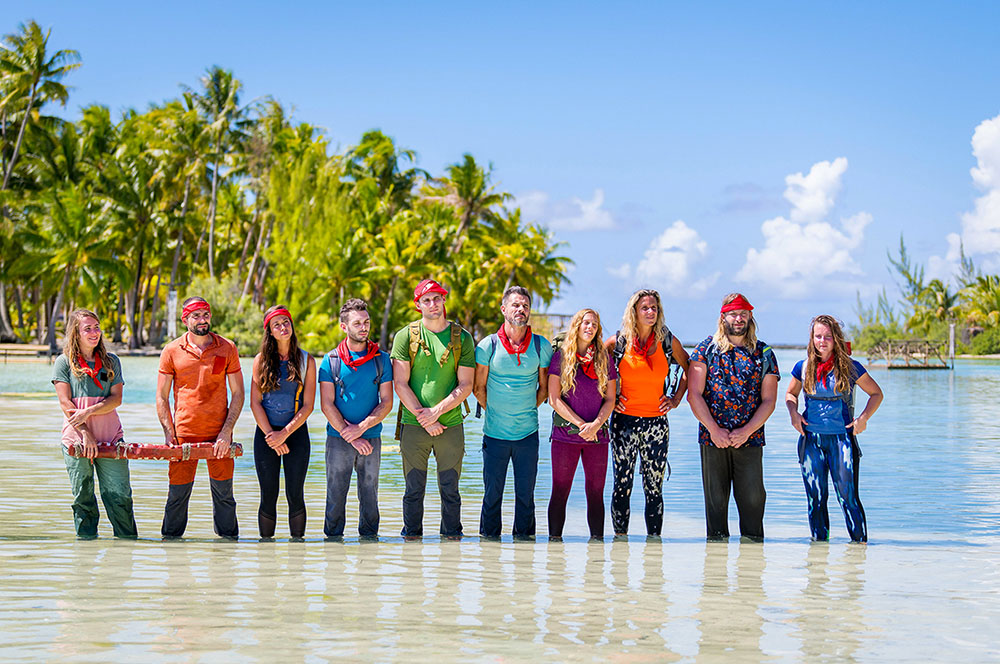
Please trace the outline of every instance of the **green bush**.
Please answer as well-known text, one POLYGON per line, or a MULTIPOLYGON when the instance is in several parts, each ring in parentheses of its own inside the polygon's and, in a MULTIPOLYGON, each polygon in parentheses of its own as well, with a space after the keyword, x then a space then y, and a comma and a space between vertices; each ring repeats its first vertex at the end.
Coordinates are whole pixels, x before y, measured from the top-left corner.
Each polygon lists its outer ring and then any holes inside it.
POLYGON ((988 328, 978 335, 973 337, 969 345, 972 353, 978 355, 983 355, 996 354, 1000 353, 1000 327, 988 328))

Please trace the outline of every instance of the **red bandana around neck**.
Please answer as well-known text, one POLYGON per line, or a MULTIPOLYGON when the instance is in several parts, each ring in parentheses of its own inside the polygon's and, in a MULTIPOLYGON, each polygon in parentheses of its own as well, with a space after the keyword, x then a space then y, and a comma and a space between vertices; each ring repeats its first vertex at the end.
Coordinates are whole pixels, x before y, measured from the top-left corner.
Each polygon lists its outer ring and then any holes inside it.
POLYGON ((816 382, 822 385, 827 375, 831 373, 834 367, 834 359, 832 355, 826 362, 817 362, 816 369, 816 382))
POLYGON ((577 353, 576 357, 580 368, 584 373, 584 374, 592 379, 597 380, 597 374, 594 365, 595 350, 593 344, 591 344, 584 355, 577 353))
POLYGON ((498 337, 506 351, 510 354, 514 354, 516 358, 518 366, 521 364, 520 355, 526 352, 532 339, 532 334, 531 327, 528 326, 524 337, 518 345, 514 345, 510 340, 505 331, 505 326, 501 325, 497 333, 498 337))
POLYGON ((91 377, 98 389, 104 389, 98 377, 99 373, 102 368, 102 361, 101 356, 95 353, 95 365, 92 370, 82 356, 78 356, 78 361, 83 372, 91 377))
POLYGON ((379 345, 368 340, 366 351, 364 355, 356 359, 352 358, 351 353, 346 338, 338 345, 337 349, 338 355, 343 363, 350 367, 352 371, 355 371, 361 366, 376 356, 379 351, 379 345))
POLYGON ((633 352, 643 358, 649 367, 652 370, 653 364, 651 354, 651 350, 656 340, 655 332, 651 331, 645 343, 641 343, 637 336, 633 341, 633 352))

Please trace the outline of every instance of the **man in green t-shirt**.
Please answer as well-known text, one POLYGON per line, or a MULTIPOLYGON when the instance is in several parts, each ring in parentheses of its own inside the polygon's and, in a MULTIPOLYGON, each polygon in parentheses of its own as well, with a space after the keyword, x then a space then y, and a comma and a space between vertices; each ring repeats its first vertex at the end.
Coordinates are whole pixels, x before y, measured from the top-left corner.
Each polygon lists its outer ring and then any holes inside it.
POLYGON ((475 367, 475 350, 472 335, 446 318, 445 301, 448 291, 434 280, 424 279, 414 290, 414 302, 422 318, 404 327, 395 334, 391 354, 394 388, 401 402, 402 425, 400 443, 405 480, 403 504, 404 537, 420 537, 423 532, 423 509, 429 456, 433 452, 437 463, 438 483, 442 506, 440 533, 445 536, 461 536, 461 502, 458 486, 464 452, 464 438, 462 404, 472 391, 475 367))

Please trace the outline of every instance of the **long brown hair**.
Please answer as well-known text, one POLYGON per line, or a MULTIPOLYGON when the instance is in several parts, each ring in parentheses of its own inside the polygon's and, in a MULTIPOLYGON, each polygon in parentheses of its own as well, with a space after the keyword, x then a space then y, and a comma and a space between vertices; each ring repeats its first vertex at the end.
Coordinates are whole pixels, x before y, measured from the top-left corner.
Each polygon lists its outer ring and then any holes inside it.
MULTIPOLYGON (((733 343, 729 340, 725 331, 724 322, 725 314, 720 313, 717 326, 717 330, 713 336, 713 341, 720 352, 726 353, 733 348, 733 343)), ((744 334, 745 345, 744 347, 752 353, 756 353, 757 341, 757 326, 752 310, 744 334)), ((723 307, 738 298, 743 296, 739 293, 730 293, 723 298, 722 303, 723 307)))
MULTIPOLYGON (((260 388, 262 393, 270 392, 279 388, 280 371, 280 356, 278 352, 278 345, 268 326, 264 328, 259 352, 260 358, 260 388)), ((300 387, 304 386, 304 378, 301 365, 301 355, 293 322, 288 357, 288 380, 296 382, 300 387)), ((282 305, 274 305, 265 312, 264 317, 274 311, 286 308, 282 305)))
MULTIPOLYGON (((100 320, 96 313, 85 309, 76 309, 69 316, 64 341, 63 352, 69 361, 72 374, 78 377, 85 375, 79 360, 83 357, 81 345, 80 322, 85 318, 89 317, 95 319, 100 325, 100 320)), ((104 342, 103 332, 93 352, 95 359, 100 358, 102 367, 107 371, 109 382, 114 379, 115 373, 109 361, 108 354, 104 342)))
POLYGON ((656 347, 660 347, 664 339, 664 331, 665 323, 662 303, 659 293, 652 289, 641 289, 632 294, 627 304, 623 315, 621 333, 624 337, 626 342, 625 349, 631 348, 634 342, 639 338, 639 326, 637 308, 641 299, 645 297, 654 297, 657 308, 657 318, 653 326, 652 332, 656 338, 656 347))
POLYGON ((829 328, 833 337, 833 350, 832 357, 834 361, 835 391, 839 393, 847 393, 850 389, 850 382, 856 378, 854 367, 848 352, 841 326, 836 319, 828 315, 819 315, 812 319, 807 350, 807 357, 803 371, 803 388, 807 394, 816 394, 816 367, 820 360, 820 354, 814 344, 814 329, 817 324, 822 324, 829 328))
POLYGON ((561 394, 567 394, 575 389, 578 360, 578 334, 584 318, 588 313, 593 314, 597 322, 597 330, 591 345, 595 347, 594 367, 598 377, 598 390, 602 397, 605 395, 608 382, 609 355, 602 341, 602 328, 599 314, 593 309, 586 308, 577 312, 572 318, 567 332, 561 346, 560 381, 561 394))

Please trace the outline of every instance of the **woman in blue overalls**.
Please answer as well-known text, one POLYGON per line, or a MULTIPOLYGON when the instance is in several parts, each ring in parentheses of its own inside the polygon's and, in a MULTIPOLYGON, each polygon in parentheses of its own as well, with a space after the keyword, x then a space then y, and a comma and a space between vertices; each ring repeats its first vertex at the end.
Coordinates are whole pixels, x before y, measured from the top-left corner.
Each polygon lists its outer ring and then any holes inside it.
POLYGON ((867 542, 865 514, 858 495, 858 465, 860 454, 855 437, 864 431, 870 418, 884 399, 881 389, 860 363, 851 359, 840 325, 832 316, 820 315, 812 320, 806 360, 796 363, 785 395, 792 425, 800 434, 798 452, 807 496, 809 520, 813 541, 829 540, 828 489, 827 473, 832 477, 838 500, 843 508, 850 537, 854 542, 867 542), (853 391, 855 384, 870 396, 861 415, 853 417, 853 391), (798 413, 798 396, 805 389, 805 412, 798 413))
POLYGON ((289 311, 281 306, 274 306, 265 313, 263 336, 259 354, 254 358, 250 405, 257 424, 254 441, 254 459, 261 490, 258 520, 261 539, 273 538, 276 529, 280 468, 284 465, 285 485, 291 538, 301 539, 304 535, 306 520, 304 485, 310 453, 310 442, 306 421, 314 406, 316 386, 316 371, 314 359, 299 348, 289 311))

